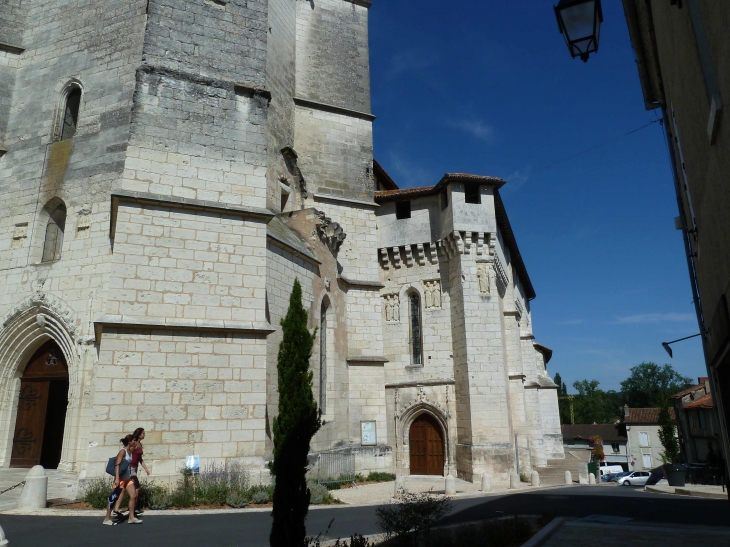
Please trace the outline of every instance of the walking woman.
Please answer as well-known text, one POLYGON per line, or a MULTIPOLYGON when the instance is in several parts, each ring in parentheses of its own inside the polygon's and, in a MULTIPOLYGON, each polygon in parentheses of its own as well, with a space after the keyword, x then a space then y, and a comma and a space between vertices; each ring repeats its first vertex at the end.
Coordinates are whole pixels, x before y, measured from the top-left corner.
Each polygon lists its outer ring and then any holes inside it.
POLYGON ((135 524, 142 523, 141 519, 134 518, 134 512, 137 494, 133 481, 131 479, 131 467, 132 453, 135 447, 135 444, 133 435, 128 435, 119 441, 124 445, 117 455, 115 463, 115 467, 114 490, 110 496, 106 515, 103 524, 108 525, 118 524, 111 519, 112 506, 116 500, 115 496, 119 495, 126 490, 130 497, 129 504, 130 517, 128 521, 129 524, 135 524), (123 461, 128 464, 123 466, 123 461))
MULTIPOLYGON (((140 463, 149 477, 150 472, 143 460, 143 448, 141 442, 145 437, 145 432, 144 428, 137 428, 132 434, 134 446, 131 452, 132 456, 130 464, 131 474, 131 479, 134 485, 138 500, 139 499, 140 483, 138 477, 138 468, 140 463)), ((115 516, 120 519, 123 515, 119 512, 124 496, 124 491, 116 502, 114 510, 115 516)), ((144 512, 136 508, 134 514, 135 518, 144 512)), ((132 513, 129 514, 131 518, 132 513)))

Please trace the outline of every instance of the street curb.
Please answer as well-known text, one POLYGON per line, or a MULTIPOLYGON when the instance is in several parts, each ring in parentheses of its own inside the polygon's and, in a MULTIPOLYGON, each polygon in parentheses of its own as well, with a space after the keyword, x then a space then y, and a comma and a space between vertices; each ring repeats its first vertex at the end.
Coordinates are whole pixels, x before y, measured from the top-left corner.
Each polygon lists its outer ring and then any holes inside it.
POLYGON ((650 486, 645 486, 644 491, 653 493, 657 493, 669 495, 678 495, 682 496, 709 499, 728 500, 728 494, 697 491, 679 487, 674 488, 674 492, 671 492, 650 486))
POLYGON ((557 517, 551 521, 548 525, 543 528, 529 540, 521 546, 523 547, 538 547, 542 545, 565 523, 566 519, 562 517, 557 517))
MULTIPOLYGON (((11 509, 0 511, 0 515, 28 516, 83 517, 102 517, 106 514, 104 510, 62 509, 48 508, 35 510, 25 510, 11 509)), ((188 516, 222 514, 257 512, 271 512, 271 506, 262 508, 222 509, 187 509, 165 510, 146 510, 144 515, 151 516, 188 516)), ((549 485, 537 487, 530 487, 492 492, 463 494, 451 498, 456 500, 477 499, 489 499, 508 495, 540 492, 563 488, 577 487, 582 485, 574 484, 572 485, 549 485)), ((309 507, 310 511, 329 509, 344 509, 362 507, 378 506, 388 502, 369 502, 371 503, 349 504, 345 503, 335 504, 314 505, 309 507)))

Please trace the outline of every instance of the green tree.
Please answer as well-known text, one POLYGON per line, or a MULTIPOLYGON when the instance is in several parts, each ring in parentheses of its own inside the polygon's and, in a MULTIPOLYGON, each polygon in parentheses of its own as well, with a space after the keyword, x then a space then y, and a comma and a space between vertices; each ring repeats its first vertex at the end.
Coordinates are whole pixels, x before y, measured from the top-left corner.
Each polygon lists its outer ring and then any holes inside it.
POLYGON ((662 367, 654 363, 646 362, 631 368, 631 376, 621 383, 622 391, 625 397, 625 402, 631 407, 636 408, 661 407, 673 394, 693 385, 692 380, 676 372, 671 365, 667 364, 662 367))
POLYGON ((311 334, 307 327, 308 315, 302 304, 302 291, 299 281, 295 280, 286 317, 282 320, 283 338, 280 344, 277 363, 279 398, 278 414, 273 423, 274 445, 274 458, 271 470, 275 478, 272 515, 273 521, 270 542, 271 547, 290 547, 303 545, 306 534, 305 521, 308 511, 310 496, 305 477, 311 438, 322 426, 321 413, 314 399, 312 387, 312 374, 309 365, 316 330, 311 334))
POLYGON ((570 411, 570 400, 566 399, 567 393, 567 385, 563 382, 559 373, 555 373, 554 382, 558 387, 557 393, 559 398, 558 401, 560 420, 560 424, 571 424, 570 411))
POLYGON ((604 395, 603 391, 599 389, 599 382, 596 380, 582 380, 573 382, 573 387, 578 393, 574 399, 574 406, 575 422, 581 424, 604 423, 603 415, 604 395))
POLYGON ((658 435, 664 450, 660 455, 664 464, 668 464, 679 463, 680 455, 680 451, 679 442, 675 434, 675 425, 674 421, 671 417, 666 399, 662 404, 658 415, 657 422, 660 427, 658 435))

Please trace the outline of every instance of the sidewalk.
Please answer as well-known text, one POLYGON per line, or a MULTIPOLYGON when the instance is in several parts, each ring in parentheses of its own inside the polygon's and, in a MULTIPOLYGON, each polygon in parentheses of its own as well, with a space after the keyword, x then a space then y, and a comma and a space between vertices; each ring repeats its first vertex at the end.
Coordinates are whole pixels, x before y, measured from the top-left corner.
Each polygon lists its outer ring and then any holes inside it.
POLYGON ((689 484, 683 487, 673 487, 669 486, 665 483, 645 487, 645 491, 650 492, 681 495, 714 499, 728 499, 728 493, 722 486, 700 485, 693 485, 689 484))
MULTIPOLYGON (((381 483, 362 485, 331 491, 331 495, 343 503, 351 505, 377 505, 390 502, 394 498, 395 488, 395 480, 381 483)), ((430 491, 435 494, 444 494, 445 482, 444 477, 434 476, 404 476, 405 491, 418 493, 430 491)), ((498 486, 487 492, 480 492, 479 485, 455 478, 456 494, 453 498, 524 491, 531 489, 530 483, 520 483, 519 488, 511 490, 505 486, 498 486)))
MULTIPOLYGON (((60 499, 75 500, 77 493, 78 473, 67 473, 60 471, 51 469, 46 471, 46 474, 49 478, 47 500, 60 499)), ((0 491, 7 489, 23 481, 30 470, 26 468, 5 468, 0 470, 0 491)), ((20 486, 0 495, 0 512, 4 512, 10 510, 15 509, 24 486, 20 486)))

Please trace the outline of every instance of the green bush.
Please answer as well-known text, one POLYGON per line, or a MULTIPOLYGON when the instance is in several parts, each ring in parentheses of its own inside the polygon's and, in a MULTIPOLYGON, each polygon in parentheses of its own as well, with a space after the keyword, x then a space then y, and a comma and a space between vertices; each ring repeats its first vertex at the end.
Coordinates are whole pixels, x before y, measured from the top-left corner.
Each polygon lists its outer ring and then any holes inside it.
POLYGON ((310 500, 310 504, 318 505, 322 503, 331 498, 328 489, 324 486, 313 482, 308 484, 309 489, 311 494, 310 500))
POLYGON ((390 473, 373 471, 369 473, 365 479, 365 481, 372 482, 386 482, 395 480, 396 476, 390 473))
POLYGON ((227 495, 226 504, 234 508, 244 508, 249 504, 250 500, 246 494, 238 491, 234 491, 227 495))
POLYGON ((387 540, 392 540, 394 545, 430 545, 431 530, 435 523, 447 514, 451 508, 450 497, 435 497, 431 492, 423 493, 413 493, 405 492, 397 502, 379 506, 376 510, 377 524, 386 535, 387 540))
POLYGON ((88 503, 95 509, 107 509, 108 497, 113 489, 113 479, 110 477, 99 477, 93 479, 86 484, 83 491, 82 500, 88 503))
POLYGON ((149 500, 146 506, 154 510, 164 510, 169 508, 172 504, 171 496, 168 490, 161 487, 159 490, 152 491, 149 496, 149 500))
POLYGON ((157 495, 158 496, 162 493, 167 494, 167 489, 151 480, 147 481, 140 481, 140 492, 139 490, 136 506, 141 509, 146 507, 153 508, 151 504, 152 497, 157 495))
POLYGON ((251 502, 257 504, 263 504, 271 502, 271 496, 268 491, 259 490, 252 493, 251 498, 251 502))

